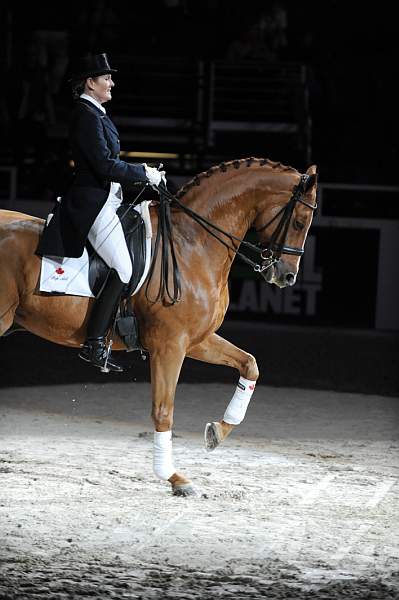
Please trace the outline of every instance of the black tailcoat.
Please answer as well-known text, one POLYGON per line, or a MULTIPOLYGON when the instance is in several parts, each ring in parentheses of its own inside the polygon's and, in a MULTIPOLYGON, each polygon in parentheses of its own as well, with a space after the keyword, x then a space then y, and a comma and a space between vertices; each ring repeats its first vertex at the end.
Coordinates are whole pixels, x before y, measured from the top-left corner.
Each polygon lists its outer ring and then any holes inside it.
POLYGON ((128 163, 119 159, 120 144, 118 131, 109 117, 89 101, 80 98, 76 103, 70 126, 70 141, 75 168, 75 175, 72 185, 56 207, 53 217, 43 233, 36 254, 66 257, 78 257, 82 255, 90 228, 108 198, 111 181, 130 187, 134 182, 147 181, 144 165, 128 163))

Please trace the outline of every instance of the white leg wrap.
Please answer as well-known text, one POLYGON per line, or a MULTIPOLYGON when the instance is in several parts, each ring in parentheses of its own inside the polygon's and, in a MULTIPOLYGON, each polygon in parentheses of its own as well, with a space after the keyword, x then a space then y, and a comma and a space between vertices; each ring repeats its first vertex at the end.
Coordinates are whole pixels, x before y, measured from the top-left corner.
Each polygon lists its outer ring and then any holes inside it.
POLYGON ((246 411, 254 390, 256 383, 256 381, 249 380, 241 376, 240 378, 234 394, 225 412, 223 419, 226 423, 237 425, 241 423, 245 417, 246 411))
POLYGON ((153 467, 154 472, 159 479, 167 480, 176 472, 173 464, 172 447, 172 430, 164 432, 154 432, 154 444, 153 467))

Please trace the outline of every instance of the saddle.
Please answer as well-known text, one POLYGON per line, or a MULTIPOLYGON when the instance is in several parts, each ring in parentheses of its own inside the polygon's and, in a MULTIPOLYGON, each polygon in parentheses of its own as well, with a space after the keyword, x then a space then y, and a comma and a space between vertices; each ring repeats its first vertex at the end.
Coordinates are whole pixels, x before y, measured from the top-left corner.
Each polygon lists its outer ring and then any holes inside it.
MULTIPOLYGON (((127 298, 132 295, 142 277, 144 271, 146 260, 146 231, 144 221, 139 213, 133 209, 133 205, 123 204, 116 211, 121 222, 133 267, 133 273, 130 281, 123 290, 122 299, 127 298)), ((104 283, 110 269, 103 260, 87 242, 87 246, 89 258, 89 286, 94 296, 97 296, 104 283)))

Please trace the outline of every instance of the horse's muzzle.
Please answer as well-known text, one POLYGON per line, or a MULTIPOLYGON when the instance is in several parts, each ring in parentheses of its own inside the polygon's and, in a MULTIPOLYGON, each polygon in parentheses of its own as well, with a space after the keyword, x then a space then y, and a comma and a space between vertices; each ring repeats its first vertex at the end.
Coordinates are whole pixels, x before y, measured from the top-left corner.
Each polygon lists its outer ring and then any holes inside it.
POLYGON ((262 274, 267 283, 276 285, 280 288, 294 285, 296 281, 296 274, 289 265, 285 264, 283 261, 279 260, 275 264, 265 271, 262 274))

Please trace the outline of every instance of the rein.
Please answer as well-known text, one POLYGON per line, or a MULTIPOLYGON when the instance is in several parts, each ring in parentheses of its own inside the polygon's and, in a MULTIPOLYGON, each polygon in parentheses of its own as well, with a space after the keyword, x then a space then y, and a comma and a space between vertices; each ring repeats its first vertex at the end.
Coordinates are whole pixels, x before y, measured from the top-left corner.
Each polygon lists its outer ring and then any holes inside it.
POLYGON ((214 237, 223 245, 235 253, 245 262, 253 267, 260 266, 245 255, 238 251, 238 246, 241 244, 253 251, 261 255, 262 251, 257 244, 255 245, 232 234, 224 230, 206 219, 182 203, 166 189, 166 193, 162 190, 161 194, 165 195, 167 201, 171 203, 173 202, 179 206, 180 208, 214 237), (215 231, 221 233, 232 240, 238 241, 239 245, 236 247, 230 245, 216 234, 215 231))
POLYGON ((181 281, 180 272, 175 254, 170 215, 170 207, 171 201, 169 197, 174 198, 167 190, 163 181, 158 188, 160 195, 159 220, 153 255, 148 275, 146 289, 146 296, 148 300, 154 303, 161 299, 165 299, 165 295, 172 305, 181 300, 181 281), (149 284, 153 275, 160 244, 162 239, 162 249, 161 264, 160 283, 157 295, 152 299, 149 298, 148 293, 149 284), (172 261, 173 293, 169 288, 169 248, 172 261))
POLYGON ((310 176, 304 173, 301 178, 299 183, 294 189, 291 197, 287 204, 281 208, 274 217, 256 231, 259 232, 264 230, 280 217, 275 230, 267 243, 255 245, 224 230, 182 203, 167 190, 166 186, 162 181, 158 188, 160 197, 159 222, 152 261, 147 281, 146 293, 148 300, 148 287, 153 274, 161 240, 162 240, 161 275, 159 290, 156 298, 150 301, 155 302, 166 297, 173 304, 181 300, 181 279, 174 248, 170 215, 170 206, 173 202, 179 207, 211 235, 227 248, 232 251, 244 262, 249 265, 257 272, 261 273, 271 267, 280 260, 282 254, 287 254, 300 256, 304 255, 304 249, 288 246, 285 243, 292 215, 297 201, 313 210, 317 209, 317 204, 313 205, 305 201, 303 197, 306 191, 306 186, 310 176), (241 245, 260 255, 263 263, 258 264, 237 249, 241 245), (169 288, 169 248, 172 261, 173 285, 173 293, 169 288), (220 237, 218 233, 229 238, 231 242, 235 241, 239 242, 237 246, 230 244, 220 237))

